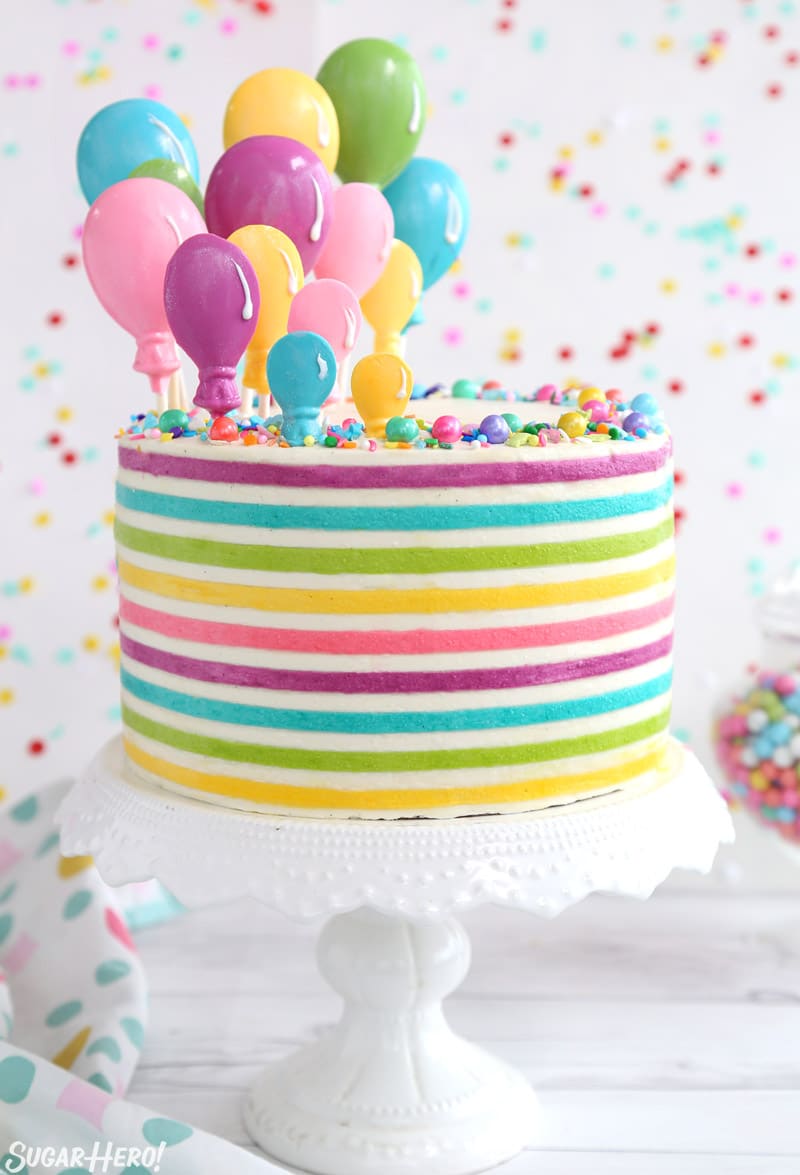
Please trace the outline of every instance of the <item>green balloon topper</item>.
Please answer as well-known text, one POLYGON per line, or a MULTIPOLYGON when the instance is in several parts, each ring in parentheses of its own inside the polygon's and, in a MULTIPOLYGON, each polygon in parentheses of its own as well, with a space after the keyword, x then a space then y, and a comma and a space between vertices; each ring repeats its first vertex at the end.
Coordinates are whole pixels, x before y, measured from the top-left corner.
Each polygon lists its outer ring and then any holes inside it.
POLYGON ((203 195, 190 172, 183 166, 173 160, 161 158, 155 158, 144 162, 132 170, 128 178, 148 177, 161 179, 172 184, 182 190, 193 202, 202 216, 205 217, 203 195))
POLYGON ((340 128, 340 147, 336 171, 343 182, 367 182, 383 187, 402 171, 414 154, 425 124, 427 100, 423 78, 413 58, 396 44, 379 39, 367 38, 348 42, 336 49, 321 66, 316 78, 333 101, 340 128))

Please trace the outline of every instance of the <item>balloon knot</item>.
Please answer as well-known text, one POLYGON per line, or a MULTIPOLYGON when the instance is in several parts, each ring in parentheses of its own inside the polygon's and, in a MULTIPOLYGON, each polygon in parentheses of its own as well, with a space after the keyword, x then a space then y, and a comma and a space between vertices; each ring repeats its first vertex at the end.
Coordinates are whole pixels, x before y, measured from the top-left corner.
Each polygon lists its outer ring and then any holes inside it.
POLYGON ((229 366, 212 366, 199 369, 199 383, 194 399, 194 405, 207 410, 212 416, 220 416, 240 406, 241 399, 236 380, 236 368, 229 366))

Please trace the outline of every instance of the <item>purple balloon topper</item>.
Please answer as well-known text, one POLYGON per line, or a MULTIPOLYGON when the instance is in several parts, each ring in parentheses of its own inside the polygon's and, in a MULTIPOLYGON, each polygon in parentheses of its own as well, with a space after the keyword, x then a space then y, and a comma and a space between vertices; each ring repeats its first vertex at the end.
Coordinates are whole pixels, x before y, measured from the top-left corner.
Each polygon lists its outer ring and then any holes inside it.
POLYGON ((199 370, 199 383, 193 402, 218 417, 239 406, 241 401, 235 378, 236 366, 252 337, 258 320, 260 296, 256 273, 244 252, 226 240, 211 234, 199 234, 186 240, 177 250, 167 266, 164 284, 164 303, 170 327, 178 343, 195 362, 199 370))
POLYGON ((304 145, 290 138, 269 135, 249 137, 233 145, 219 159, 210 176, 205 196, 206 221, 210 231, 227 238, 237 229, 250 224, 268 225, 283 231, 296 246, 306 274, 311 271, 325 241, 332 222, 333 204, 330 176, 318 156, 304 145))

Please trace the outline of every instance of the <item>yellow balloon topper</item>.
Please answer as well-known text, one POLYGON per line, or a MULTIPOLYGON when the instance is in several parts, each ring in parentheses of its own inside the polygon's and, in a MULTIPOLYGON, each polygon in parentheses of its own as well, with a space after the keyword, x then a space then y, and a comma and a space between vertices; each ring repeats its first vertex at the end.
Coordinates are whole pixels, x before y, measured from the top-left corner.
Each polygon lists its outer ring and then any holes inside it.
POLYGON ((256 328, 246 352, 245 368, 242 382, 245 388, 255 389, 262 398, 260 408, 265 410, 269 389, 266 373, 266 361, 269 350, 287 331, 289 311, 293 297, 303 285, 304 277, 302 263, 296 247, 289 237, 273 226, 248 225, 235 230, 228 239, 245 253, 255 270, 261 295, 260 309, 256 328))
POLYGON ((374 352, 401 356, 403 351, 402 332, 411 317, 422 294, 422 269, 416 254, 405 242, 395 239, 392 243, 388 261, 379 279, 362 297, 360 301, 363 314, 375 332, 374 352))
POLYGON ((366 436, 375 438, 385 437, 386 422, 394 416, 404 416, 413 388, 413 375, 409 367, 399 356, 388 353, 375 353, 361 359, 354 367, 351 380, 352 396, 357 410, 364 422, 366 436))
POLYGON ((328 171, 333 173, 338 159, 340 135, 336 111, 328 94, 315 79, 298 71, 286 68, 269 68, 253 75, 240 84, 229 100, 224 118, 223 139, 226 150, 243 139, 259 135, 275 135, 294 139, 304 144, 319 157, 328 171))

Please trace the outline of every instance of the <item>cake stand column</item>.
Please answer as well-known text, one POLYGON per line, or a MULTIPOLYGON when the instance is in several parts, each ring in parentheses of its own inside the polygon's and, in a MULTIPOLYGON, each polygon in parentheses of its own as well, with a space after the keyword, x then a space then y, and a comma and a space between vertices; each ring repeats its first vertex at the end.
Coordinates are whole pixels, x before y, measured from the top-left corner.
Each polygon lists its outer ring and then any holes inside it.
POLYGON ((443 1014, 442 1001, 464 978, 470 965, 470 940, 455 918, 419 922, 366 909, 334 917, 324 928, 317 949, 320 971, 345 1001, 342 1019, 318 1041, 268 1067, 247 1098, 244 1121, 251 1136, 270 1156, 303 1170, 328 1175, 466 1175, 489 1168, 516 1154, 531 1139, 538 1120, 537 1099, 521 1074, 453 1033, 443 1014))

